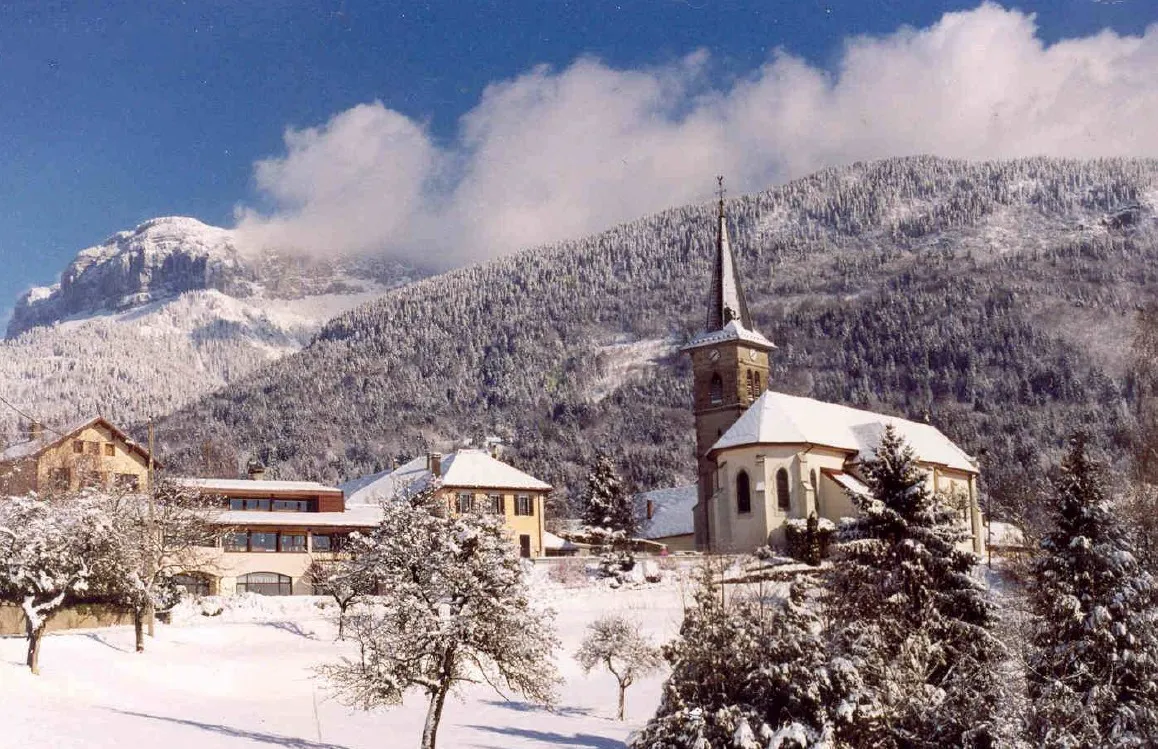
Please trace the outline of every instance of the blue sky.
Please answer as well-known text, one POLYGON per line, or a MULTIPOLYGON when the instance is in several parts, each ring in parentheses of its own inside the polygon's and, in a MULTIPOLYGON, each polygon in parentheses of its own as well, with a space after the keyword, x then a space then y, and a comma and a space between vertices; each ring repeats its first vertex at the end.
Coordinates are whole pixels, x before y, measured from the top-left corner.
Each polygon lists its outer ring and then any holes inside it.
MULTIPOLYGON (((798 88, 856 79, 845 43, 864 34, 887 39, 890 45, 865 52, 868 68, 895 51, 911 63, 925 55, 951 57, 947 33, 916 49, 898 28, 933 29, 947 12, 976 10, 977 4, 920 0, 795 0, 791 2, 707 0, 392 3, 348 0, 202 0, 185 2, 0 1, 0 303, 0 309, 29 285, 50 283, 76 251, 152 216, 179 214, 230 227, 240 206, 258 237, 317 244, 352 211, 372 211, 376 200, 406 207, 360 235, 336 234, 335 250, 444 244, 453 263, 597 228, 642 212, 710 194, 712 166, 729 169, 727 145, 706 146, 697 163, 668 168, 670 153, 649 150, 638 169, 600 178, 655 197, 612 202, 620 208, 575 208, 602 184, 573 165, 613 151, 625 131, 650 143, 673 142, 673 153, 686 153, 698 127, 732 143, 752 136, 734 124, 751 104, 745 92, 797 68, 767 68, 777 48, 792 54, 811 76, 793 80, 798 88), (528 148, 528 159, 575 188, 543 201, 489 202, 498 184, 536 190, 525 168, 511 164, 510 148, 534 137, 518 127, 528 121, 537 133, 559 126, 554 141, 528 148), (576 140, 567 123, 601 110, 603 101, 622 118, 606 139, 575 145, 567 163, 543 157, 576 140), (342 194, 363 191, 367 201, 337 208, 315 186, 332 182, 342 194), (398 175, 356 178, 332 164, 364 157, 367 171, 399 171, 398 175), (699 115, 715 96, 734 108, 726 126, 699 115), (649 187, 683 180, 697 184, 677 191, 649 187), (478 232, 481 212, 500 217, 478 232), (482 95, 489 84, 506 82, 489 99, 482 95), (458 231, 440 240, 437 227, 451 225, 458 231), (483 247, 459 248, 475 234, 483 247), (301 136, 294 144, 285 139, 287 127, 301 136), (544 107, 545 97, 573 106, 544 107), (440 203, 439 213, 414 206, 440 203)), ((1088 38, 1107 28, 1123 36, 1140 36, 1158 16, 1158 6, 1142 1, 1055 0, 1008 5, 972 20, 963 33, 986 39, 992 27, 1027 47, 1009 66, 1038 71, 1031 43, 1088 38)), ((756 189, 834 160, 906 150, 905 142, 832 133, 809 161, 771 155, 762 169, 738 175, 739 189, 756 189)), ((1037 140, 1024 131, 992 148, 992 156, 1017 155, 1037 140)), ((1102 151, 1145 150, 1148 140, 1118 142, 1099 137, 1102 151)), ((1067 140, 1041 149, 1049 153, 1089 155, 1067 140)), ((850 104, 807 110, 841 117, 850 104)), ((779 88, 765 103, 795 101, 779 88)), ((982 146, 955 155, 990 155, 982 146)), ((936 151, 939 141, 915 144, 936 151)))

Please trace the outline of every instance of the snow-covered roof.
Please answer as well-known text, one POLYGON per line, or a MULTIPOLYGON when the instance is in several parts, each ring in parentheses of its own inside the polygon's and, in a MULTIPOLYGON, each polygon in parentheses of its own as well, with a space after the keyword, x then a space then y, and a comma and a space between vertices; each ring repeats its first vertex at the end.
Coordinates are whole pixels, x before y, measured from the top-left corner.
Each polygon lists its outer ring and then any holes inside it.
POLYGON ((215 524, 241 527, 264 526, 291 527, 351 527, 368 528, 378 525, 382 520, 382 507, 369 505, 361 505, 342 512, 312 512, 234 511, 224 511, 214 518, 215 524))
POLYGON ((639 494, 637 500, 641 511, 645 511, 648 500, 652 502, 653 514, 650 519, 644 518, 641 522, 638 536, 645 539, 660 539, 675 536, 694 534, 693 510, 698 498, 698 488, 696 484, 654 490, 639 494))
POLYGON ((274 494, 281 493, 338 493, 342 489, 310 481, 293 481, 203 478, 178 478, 173 480, 176 484, 210 493, 253 492, 274 494))
POLYGON ((558 550, 575 550, 581 547, 572 542, 547 531, 544 531, 542 535, 542 544, 545 549, 558 550))
POLYGON ((853 495, 865 497, 871 496, 871 491, 869 487, 861 481, 850 474, 840 471, 822 469, 822 474, 831 479, 847 492, 853 495))
MULTIPOLYGON (((33 457, 75 435, 85 429, 99 423, 109 429, 112 434, 124 442, 126 446, 147 458, 148 455, 144 448, 106 419, 96 416, 78 420, 59 428, 44 427, 44 432, 40 437, 11 445, 0 453, 0 462, 8 462, 33 457)), ((154 461, 159 468, 159 461, 154 461)))
POLYGON ((975 473, 979 471, 974 460, 937 429, 930 425, 808 398, 768 391, 755 401, 712 447, 713 451, 754 444, 797 444, 829 447, 854 453, 859 461, 870 458, 886 426, 892 424, 911 447, 921 462, 946 466, 958 470, 975 473))
POLYGON ((696 348, 713 345, 729 341, 740 341, 770 350, 776 348, 774 344, 760 333, 746 328, 737 320, 732 320, 721 329, 703 332, 694 337, 692 341, 680 350, 685 351, 696 348))
MULTIPOLYGON (((441 457, 441 479, 443 486, 454 488, 500 489, 532 491, 549 491, 550 485, 494 458, 483 450, 463 449, 441 457)), ((359 478, 342 485, 348 504, 373 504, 424 488, 431 479, 427 456, 420 456, 394 470, 359 478)))

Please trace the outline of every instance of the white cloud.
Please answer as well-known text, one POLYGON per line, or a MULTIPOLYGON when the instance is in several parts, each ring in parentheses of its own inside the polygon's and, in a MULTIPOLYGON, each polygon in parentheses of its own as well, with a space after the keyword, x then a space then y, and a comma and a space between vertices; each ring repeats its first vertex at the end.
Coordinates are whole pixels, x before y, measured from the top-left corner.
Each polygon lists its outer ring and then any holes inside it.
POLYGON ((268 214, 239 207, 238 228, 254 242, 311 251, 373 251, 452 264, 592 232, 667 207, 710 197, 716 173, 726 174, 733 192, 754 190, 828 166, 864 159, 923 153, 971 159, 1045 155, 1075 157, 1158 156, 1158 25, 1141 37, 1123 37, 1107 32, 1045 46, 1037 36, 1032 16, 985 3, 973 11, 948 14, 928 29, 903 28, 888 36, 851 38, 835 71, 823 71, 783 52, 723 89, 708 86, 709 55, 700 51, 671 66, 621 71, 583 58, 560 72, 543 67, 488 87, 476 107, 461 117, 454 142, 439 145, 420 124, 375 102, 337 114, 325 126, 286 132, 286 154, 256 164, 256 184, 275 208, 268 214))

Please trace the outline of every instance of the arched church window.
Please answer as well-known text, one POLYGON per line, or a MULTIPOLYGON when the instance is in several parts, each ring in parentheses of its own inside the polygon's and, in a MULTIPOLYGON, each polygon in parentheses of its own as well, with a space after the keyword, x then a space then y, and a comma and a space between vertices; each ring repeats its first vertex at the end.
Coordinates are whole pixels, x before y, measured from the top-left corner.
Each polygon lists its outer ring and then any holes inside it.
POLYGON ((722 379, 718 373, 714 373, 711 379, 709 393, 711 404, 718 404, 723 402, 723 383, 722 379))
POLYGON ((746 471, 741 470, 738 474, 736 480, 736 494, 737 512, 741 514, 746 514, 751 512, 751 504, 750 481, 749 477, 746 471))
POLYGON ((789 479, 787 470, 781 467, 776 474, 776 485, 777 501, 779 509, 784 510, 789 510, 791 506, 789 490, 789 479))

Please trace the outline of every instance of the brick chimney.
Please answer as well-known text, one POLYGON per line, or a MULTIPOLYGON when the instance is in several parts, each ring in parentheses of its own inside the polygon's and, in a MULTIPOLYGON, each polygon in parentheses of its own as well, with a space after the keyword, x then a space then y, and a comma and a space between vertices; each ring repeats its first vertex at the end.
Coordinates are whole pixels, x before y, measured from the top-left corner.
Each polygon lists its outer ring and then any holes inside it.
POLYGON ((649 520, 654 517, 654 501, 651 499, 646 499, 646 518, 649 520))
POLYGON ((28 440, 33 441, 40 439, 44 433, 44 426, 38 421, 34 421, 29 424, 28 431, 28 440))
POLYGON ((441 478, 442 474, 442 454, 438 452, 428 452, 427 465, 428 469, 434 478, 441 478))

